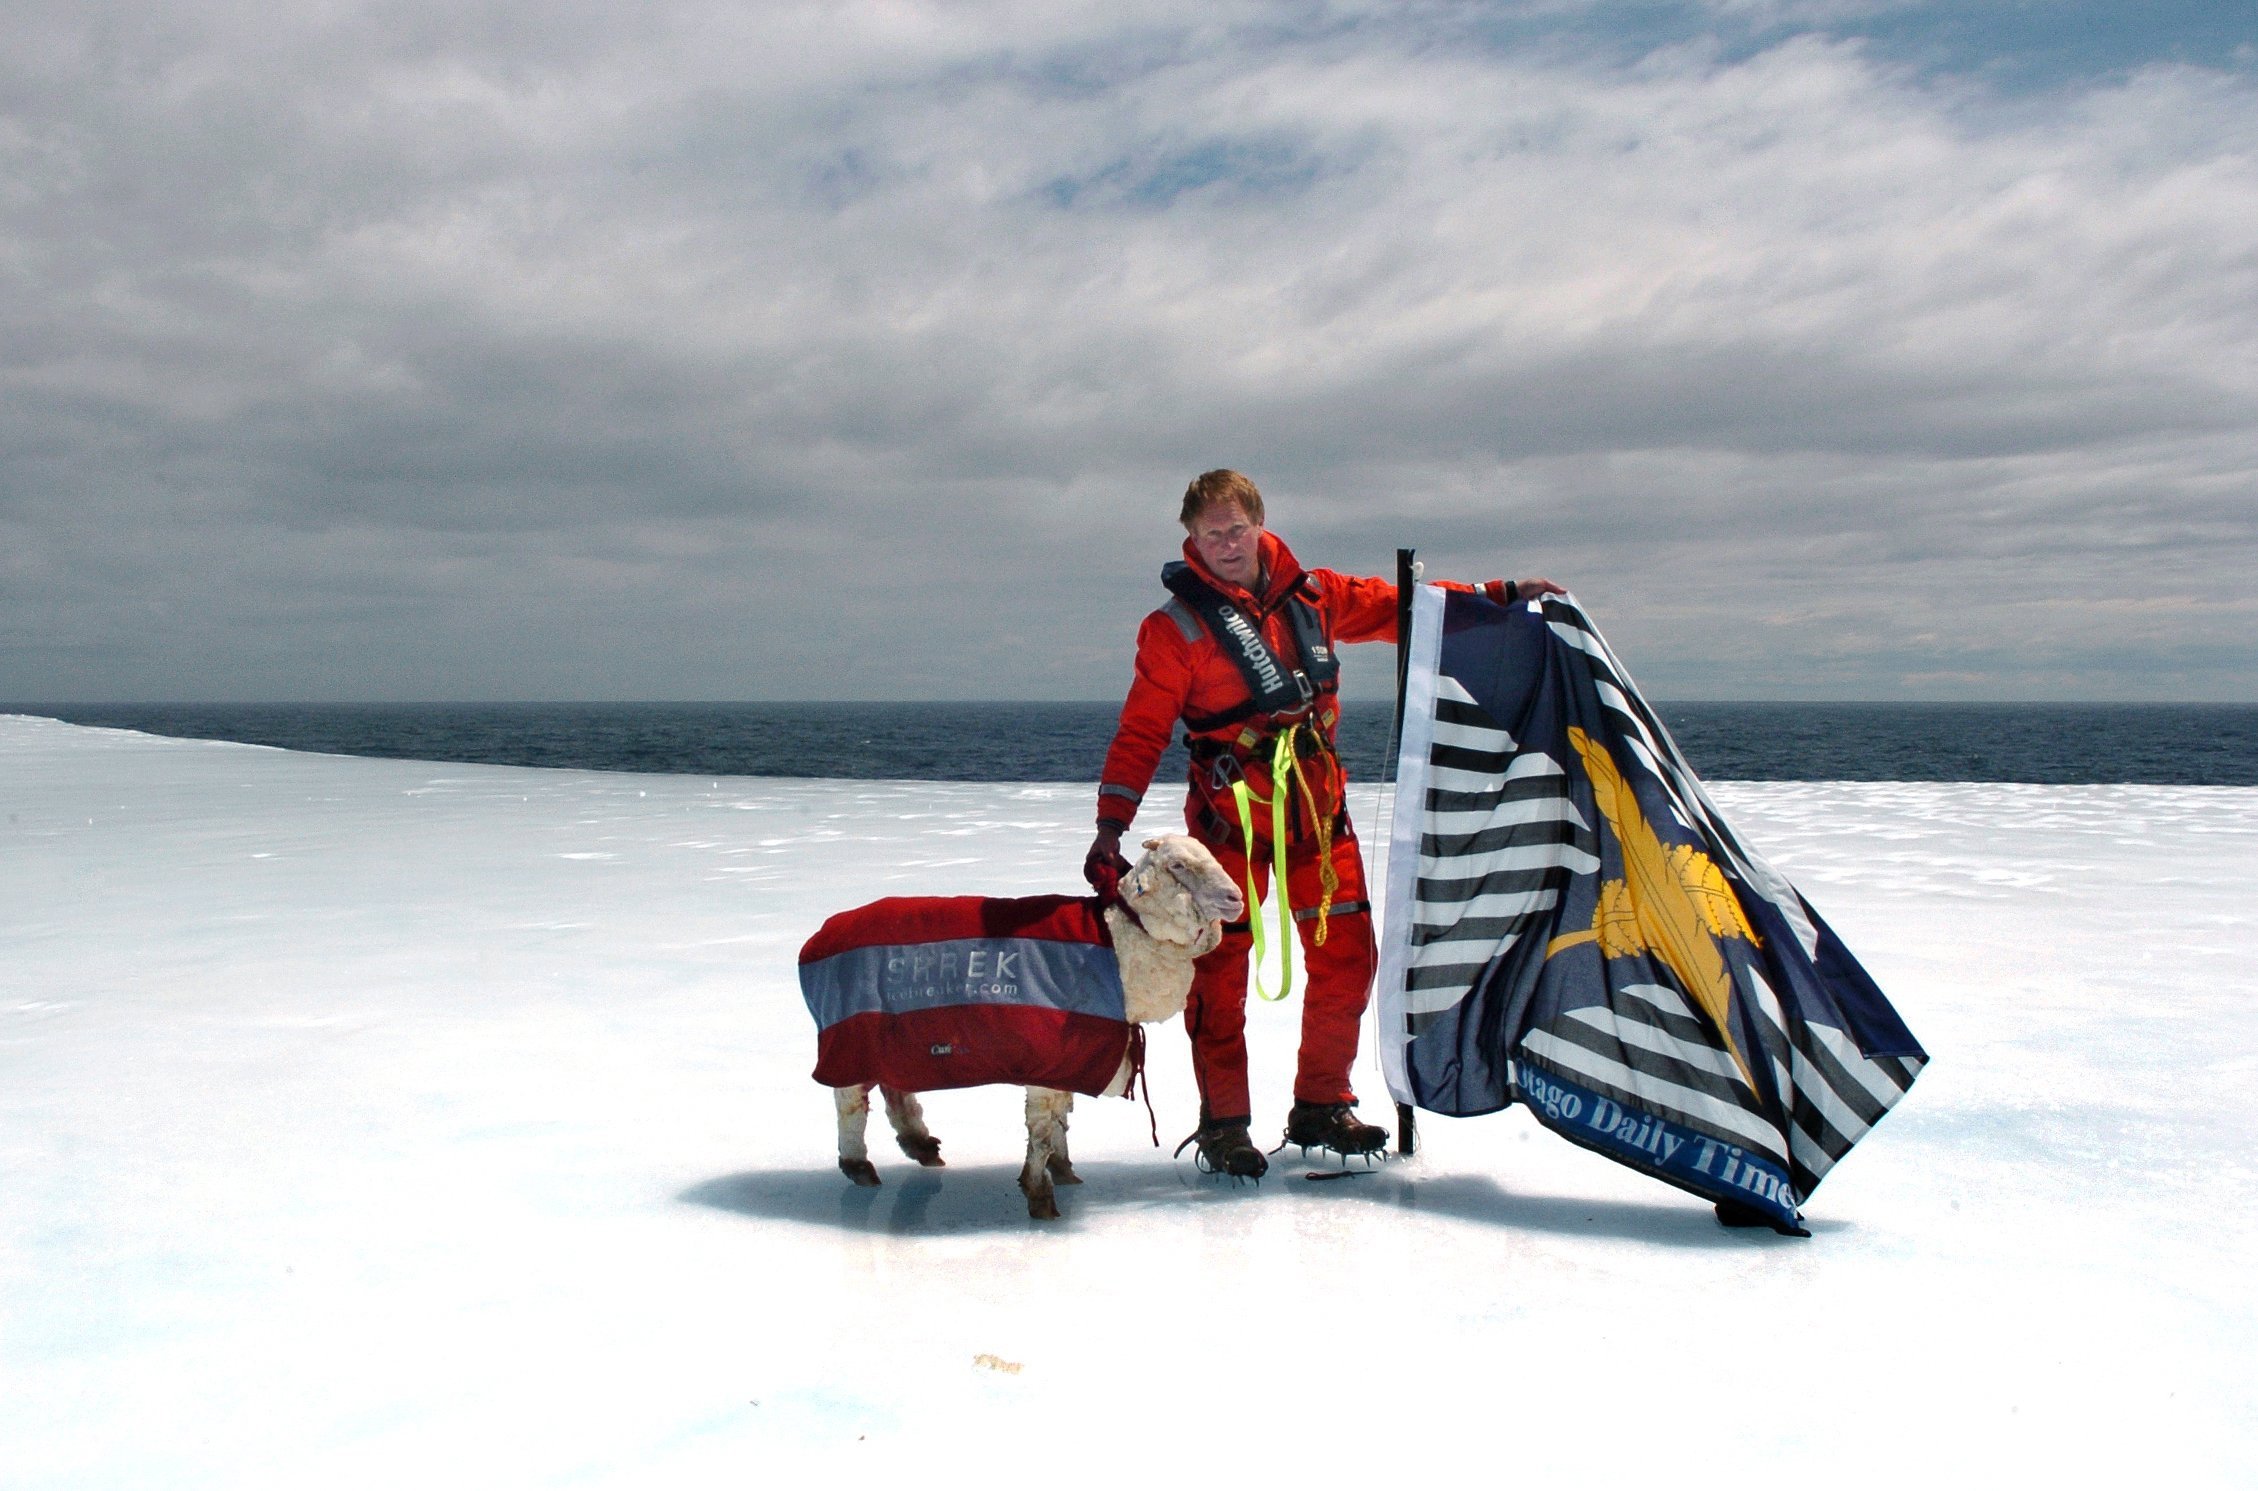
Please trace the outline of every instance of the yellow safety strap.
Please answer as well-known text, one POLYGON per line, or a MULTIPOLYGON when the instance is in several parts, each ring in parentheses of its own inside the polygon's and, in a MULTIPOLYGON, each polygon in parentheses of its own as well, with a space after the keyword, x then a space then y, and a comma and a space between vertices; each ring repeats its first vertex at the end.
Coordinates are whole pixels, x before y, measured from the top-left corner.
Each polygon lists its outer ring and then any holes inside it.
POLYGON ((1246 904, 1249 915, 1253 965, 1250 981, 1257 996, 1267 1001, 1284 1000, 1291 992, 1293 934, 1287 885, 1286 816, 1287 795, 1280 785, 1274 754, 1271 796, 1256 798, 1240 775, 1231 784, 1244 834, 1246 870, 1246 904), (1272 889, 1280 925, 1281 982, 1275 995, 1262 984, 1262 966, 1266 955, 1263 913, 1258 903, 1253 865, 1255 840, 1251 804, 1260 803, 1271 807, 1273 858, 1272 889))
POLYGON ((1270 797, 1257 797, 1240 776, 1231 784, 1245 841, 1246 889, 1254 970, 1251 982, 1257 996, 1267 1001, 1283 1000, 1290 992, 1295 935, 1287 878, 1287 816, 1289 779, 1297 785, 1316 830, 1322 889, 1314 944, 1324 946, 1329 932, 1329 912, 1339 885, 1331 854, 1331 815, 1321 810, 1293 742, 1296 732, 1307 727, 1298 723, 1278 735, 1272 752, 1270 797), (1271 808, 1272 876, 1273 903, 1278 921, 1282 978, 1275 995, 1263 986, 1261 969, 1267 953, 1264 919, 1259 908, 1254 870, 1255 844, 1253 808, 1257 803, 1271 808))

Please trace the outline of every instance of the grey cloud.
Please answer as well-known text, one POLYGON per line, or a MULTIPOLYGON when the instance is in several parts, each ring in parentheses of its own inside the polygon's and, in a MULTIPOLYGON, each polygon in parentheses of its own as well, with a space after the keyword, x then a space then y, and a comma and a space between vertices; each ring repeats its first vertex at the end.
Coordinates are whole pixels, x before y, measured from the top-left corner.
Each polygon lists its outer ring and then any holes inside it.
POLYGON ((1755 49, 1581 47, 1571 27, 1537 51, 1460 52, 1424 10, 1152 4, 1101 16, 1042 7, 609 11, 370 10, 339 26, 248 11, 201 21, 55 11, 0 73, 0 540, 0 694, 823 695, 1113 692, 1186 475, 1215 463, 1254 471, 1304 557, 1369 570, 1413 540, 1458 574, 1506 564, 1576 581, 1662 692, 1900 693, 1949 671, 2020 693, 2253 692, 2251 617, 2230 604, 2251 557, 2258 127, 2245 75, 2170 67, 2036 97, 1900 70, 1782 10, 1755 49), (2113 583, 2184 606, 2141 656, 2062 641, 2113 583), (1910 598, 1959 618, 1933 641, 1886 623, 1910 598), (1752 583, 1800 620, 1748 624, 1752 583))

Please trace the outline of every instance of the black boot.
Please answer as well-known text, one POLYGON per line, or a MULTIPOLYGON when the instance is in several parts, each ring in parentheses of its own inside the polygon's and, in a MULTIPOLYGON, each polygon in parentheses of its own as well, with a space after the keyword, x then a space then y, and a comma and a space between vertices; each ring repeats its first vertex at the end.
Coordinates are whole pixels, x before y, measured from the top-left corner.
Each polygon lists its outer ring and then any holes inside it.
POLYGON ((1261 1151, 1253 1145, 1245 1118, 1205 1119, 1198 1130, 1177 1147, 1178 1155, 1186 1146, 1197 1144, 1196 1162, 1203 1172, 1245 1179, 1259 1179, 1267 1171, 1267 1160, 1261 1151))
POLYGON ((1389 1140, 1384 1128, 1357 1120, 1351 1103, 1312 1103, 1297 1100, 1290 1112, 1283 1142, 1297 1145, 1305 1151, 1311 1148, 1330 1149, 1343 1156, 1370 1155, 1384 1151, 1389 1140))

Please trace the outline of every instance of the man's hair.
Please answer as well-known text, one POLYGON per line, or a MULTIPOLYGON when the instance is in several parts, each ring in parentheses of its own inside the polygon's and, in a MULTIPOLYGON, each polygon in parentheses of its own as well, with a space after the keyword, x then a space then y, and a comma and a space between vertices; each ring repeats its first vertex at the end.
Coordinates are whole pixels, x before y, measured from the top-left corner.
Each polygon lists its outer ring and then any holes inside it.
POLYGON ((1194 479, 1186 489, 1179 520, 1188 531, 1204 511, 1213 506, 1226 503, 1238 505, 1257 528, 1264 525, 1264 508, 1261 496, 1252 480, 1235 470, 1217 469, 1205 473, 1194 479))

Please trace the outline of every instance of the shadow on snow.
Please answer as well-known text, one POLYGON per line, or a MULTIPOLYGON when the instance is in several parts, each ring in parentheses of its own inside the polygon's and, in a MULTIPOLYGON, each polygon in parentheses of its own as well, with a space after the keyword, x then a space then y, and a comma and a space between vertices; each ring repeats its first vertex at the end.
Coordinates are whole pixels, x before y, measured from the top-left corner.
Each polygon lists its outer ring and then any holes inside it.
MULTIPOLYGON (((1381 1209, 1517 1231, 1617 1239, 1688 1248, 1765 1246, 1789 1241, 1764 1231, 1728 1232, 1717 1225, 1706 1202, 1673 1192, 1646 1203, 1517 1193, 1478 1173, 1423 1174, 1411 1165, 1388 1165, 1319 1181, 1312 1175, 1338 1175, 1337 1169, 1292 1162, 1281 1153, 1262 1184, 1239 1184, 1200 1174, 1188 1163, 1077 1161, 1085 1184, 1060 1188, 1061 1221, 1039 1223, 1028 1219, 1013 1164, 963 1165, 933 1171, 901 1165, 882 1170, 882 1187, 856 1187, 834 1168, 744 1171, 704 1181, 679 1194, 682 1202, 756 1219, 832 1227, 849 1232, 919 1236, 1068 1229, 1085 1216, 1229 1205, 1330 1206, 1367 1213, 1381 1209)), ((1814 1232, 1840 1231, 1842 1223, 1812 1222, 1814 1232)))

